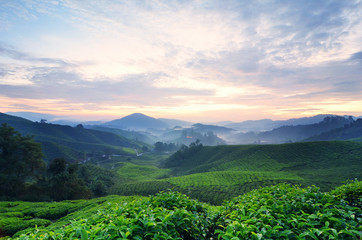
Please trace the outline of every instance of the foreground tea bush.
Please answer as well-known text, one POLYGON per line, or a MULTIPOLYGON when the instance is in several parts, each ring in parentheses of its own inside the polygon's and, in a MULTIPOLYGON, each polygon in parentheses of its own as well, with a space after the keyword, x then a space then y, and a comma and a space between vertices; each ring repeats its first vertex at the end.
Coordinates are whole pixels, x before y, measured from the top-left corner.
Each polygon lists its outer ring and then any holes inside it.
POLYGON ((311 187, 304 189, 297 187, 292 187, 286 184, 276 185, 277 186, 263 188, 238 197, 226 203, 224 209, 221 213, 222 218, 218 221, 221 228, 215 231, 219 239, 360 239, 362 236, 361 230, 362 212, 360 208, 354 207, 345 202, 341 196, 337 197, 329 193, 321 193, 317 187, 311 187))
POLYGON ((206 209, 199 201, 191 200, 186 196, 179 193, 169 193, 158 194, 145 200, 128 202, 121 204, 111 204, 106 208, 100 210, 97 214, 90 218, 73 222, 61 229, 51 231, 44 229, 36 229, 29 233, 21 235, 18 239, 209 239, 208 231, 210 222, 206 213, 206 209))
MULTIPOLYGON (((175 192, 163 192, 147 198, 104 202, 93 215, 79 213, 73 221, 66 221, 61 219, 47 227, 32 229, 22 233, 18 233, 13 239, 149 239, 303 239, 362 239, 362 211, 360 207, 360 201, 356 196, 361 186, 360 182, 356 181, 328 193, 323 193, 317 187, 301 188, 284 184, 258 189, 227 202, 221 207, 210 206, 191 199, 185 195, 175 192)), ((67 215, 66 219, 71 219, 67 215)))
POLYGON ((330 192, 338 198, 345 200, 349 205, 357 207, 361 209, 362 207, 362 182, 357 180, 341 186, 330 192))

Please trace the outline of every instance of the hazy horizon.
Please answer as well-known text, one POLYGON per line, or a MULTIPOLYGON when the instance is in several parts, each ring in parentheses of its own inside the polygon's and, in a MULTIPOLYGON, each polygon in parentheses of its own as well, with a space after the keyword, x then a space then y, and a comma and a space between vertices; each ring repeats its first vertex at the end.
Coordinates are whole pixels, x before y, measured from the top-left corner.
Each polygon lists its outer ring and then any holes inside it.
POLYGON ((0 7, 0 112, 38 112, 71 117, 75 119, 108 120, 120 118, 133 113, 142 113, 155 118, 169 118, 195 122, 241 121, 264 119, 281 120, 327 114, 362 116, 362 0, 340 1, 241 1, 237 0, 223 1, 129 1, 95 1, 57 0, 51 1, 29 0, 4 0, 0 7))
MULTIPOLYGON (((133 114, 142 114, 152 118, 158 119, 162 119, 177 120, 193 123, 211 124, 215 124, 225 122, 230 122, 235 123, 247 121, 271 120, 274 121, 283 121, 293 119, 299 119, 297 118, 274 119, 270 118, 252 119, 248 119, 240 121, 233 121, 228 119, 224 119, 219 121, 191 121, 190 119, 174 118, 172 116, 156 117, 151 115, 147 115, 143 113, 132 113, 128 115, 120 116, 116 116, 112 118, 102 118, 104 119, 96 118, 92 119, 86 118, 77 118, 73 116, 59 115, 36 112, 10 112, 5 112, 5 113, 13 116, 17 116, 28 119, 34 121, 39 121, 42 119, 48 120, 50 122, 59 121, 82 122, 106 122, 123 118, 133 114), (33 114, 45 115, 42 117, 37 117, 33 114)), ((346 115, 338 115, 341 116, 352 116, 358 118, 362 117, 362 116, 346 115)), ((302 118, 308 118, 317 116, 317 115, 299 117, 302 118)), ((324 115, 333 115, 331 114, 321 114, 324 115)))

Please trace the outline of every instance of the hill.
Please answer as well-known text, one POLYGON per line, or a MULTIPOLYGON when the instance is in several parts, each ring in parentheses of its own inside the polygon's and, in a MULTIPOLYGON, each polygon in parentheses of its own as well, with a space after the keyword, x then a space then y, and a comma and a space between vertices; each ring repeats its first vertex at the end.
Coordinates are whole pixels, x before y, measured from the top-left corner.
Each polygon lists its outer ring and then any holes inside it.
POLYGON ((164 129, 168 127, 169 127, 169 125, 162 121, 158 119, 153 118, 140 113, 135 113, 125 117, 107 122, 103 124, 103 126, 122 129, 140 130, 155 129, 164 129))
POLYGON ((224 125, 227 127, 232 128, 245 132, 253 131, 255 132, 266 131, 270 131, 275 128, 277 128, 283 126, 309 125, 321 122, 324 118, 329 117, 333 117, 337 115, 325 114, 315 115, 317 116, 298 118, 294 118, 286 120, 276 120, 274 121, 270 119, 252 120, 248 120, 243 122, 235 123, 229 123, 224 125))
POLYGON ((199 131, 194 130, 194 128, 174 128, 174 129, 166 131, 161 135, 160 134, 159 139, 162 141, 176 143, 176 144, 181 145, 183 144, 188 145, 198 140, 202 142, 201 143, 205 145, 212 146, 223 144, 225 144, 225 141, 216 135, 211 131, 207 131, 206 133, 203 133, 199 131))
POLYGON ((34 139, 42 144, 42 148, 45 155, 45 160, 49 161, 57 157, 63 157, 70 161, 83 160, 87 157, 94 157, 87 154, 100 155, 109 154, 113 153, 118 154, 124 154, 125 152, 124 148, 139 148, 141 145, 130 140, 112 133, 89 129, 85 129, 80 125, 73 127, 61 125, 35 122, 18 117, 12 116, 6 114, 0 113, 0 124, 6 123, 14 128, 23 135, 30 135, 34 136, 34 139))
POLYGON ((41 119, 45 119, 49 121, 52 120, 57 119, 58 117, 58 116, 50 114, 39 113, 33 112, 6 112, 6 114, 13 116, 24 118, 28 120, 35 121, 41 121, 41 119))
POLYGON ((160 120, 167 124, 168 126, 172 128, 173 127, 179 126, 180 127, 188 127, 192 125, 193 123, 185 121, 174 119, 162 118, 158 118, 158 120, 160 120))
POLYGON ((349 140, 362 141, 362 118, 360 118, 340 128, 334 129, 330 131, 324 132, 320 134, 306 139, 305 141, 320 141, 341 140, 349 140))
MULTIPOLYGON (((327 191, 349 179, 362 179, 362 162, 360 157, 362 153, 362 143, 356 142, 349 142, 338 141, 334 142, 310 142, 273 145, 265 145, 209 146, 195 145, 188 147, 184 147, 179 151, 172 155, 161 164, 162 169, 152 168, 152 177, 149 176, 138 182, 136 177, 131 181, 117 187, 113 192, 122 195, 144 195, 153 194, 166 189, 174 189, 206 202, 218 204, 225 200, 259 187, 284 183, 301 184, 305 186, 315 185, 321 187, 322 191, 327 191)), ((144 174, 136 166, 125 165, 117 170, 120 175, 124 176, 130 172, 135 176, 144 174)))
POLYGON ((234 129, 229 128, 220 126, 212 125, 207 125, 199 123, 192 125, 192 128, 196 131, 201 133, 205 133, 212 132, 215 134, 229 134, 235 131, 234 129))
POLYGON ((350 124, 354 120, 351 118, 347 118, 339 116, 335 116, 331 117, 325 117, 322 122, 307 125, 285 126, 279 127, 269 131, 257 133, 240 133, 235 135, 231 137, 231 142, 238 144, 263 143, 264 144, 274 144, 301 141, 310 137, 338 128, 342 127, 347 124, 350 124))
POLYGON ((135 131, 129 130, 124 130, 117 128, 106 127, 98 125, 92 125, 84 127, 105 132, 110 132, 116 134, 120 136, 137 142, 146 143, 152 145, 157 141, 157 138, 154 136, 146 132, 135 131))

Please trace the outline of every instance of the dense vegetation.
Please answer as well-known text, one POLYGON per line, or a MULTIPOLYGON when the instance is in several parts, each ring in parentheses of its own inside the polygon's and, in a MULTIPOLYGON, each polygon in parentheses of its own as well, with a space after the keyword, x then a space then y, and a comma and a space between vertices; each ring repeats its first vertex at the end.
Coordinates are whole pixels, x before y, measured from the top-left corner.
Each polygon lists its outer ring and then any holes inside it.
POLYGON ((258 189, 237 197, 217 207, 202 203, 177 192, 163 192, 147 198, 129 198, 113 196, 85 201, 83 200, 44 204, 20 202, 0 202, 0 213, 3 220, 0 221, 0 228, 3 233, 11 234, 27 227, 34 227, 16 234, 12 239, 360 239, 362 235, 362 212, 361 208, 362 186, 361 182, 355 181, 327 193, 322 192, 316 187, 301 188, 284 184, 258 189))
POLYGON ((120 177, 113 172, 106 169, 91 165, 85 164, 81 165, 77 164, 69 164, 64 158, 57 158, 50 162, 47 167, 42 158, 41 145, 28 136, 22 136, 10 126, 3 124, 0 128, 0 199, 5 200, 25 200, 36 201, 53 200, 78 199, 103 196, 108 194, 112 186, 120 180, 120 177))
POLYGON ((34 122, 21 118, 0 113, 0 124, 6 123, 16 129, 16 131, 23 135, 32 135, 36 141, 41 143, 45 161, 50 161, 58 157, 62 157, 71 162, 82 161, 86 159, 92 159, 101 160, 102 155, 119 154, 129 155, 127 152, 127 148, 141 148, 145 145, 135 140, 130 140, 120 135, 109 132, 87 129, 79 125, 75 127, 53 124, 48 124, 44 122, 34 122))
POLYGON ((142 195, 154 194, 161 190, 171 189, 181 192, 205 202, 220 205, 223 201, 252 190, 261 186, 267 186, 284 183, 300 184, 304 186, 316 185, 324 191, 328 191, 349 179, 362 179, 361 167, 362 144, 357 142, 308 142, 277 145, 260 145, 226 146, 209 147, 194 143, 188 147, 184 146, 177 152, 164 161, 162 170, 156 167, 149 168, 126 164, 120 167, 117 171, 122 177, 131 177, 133 181, 126 181, 114 188, 114 193, 125 195, 137 194, 142 195))

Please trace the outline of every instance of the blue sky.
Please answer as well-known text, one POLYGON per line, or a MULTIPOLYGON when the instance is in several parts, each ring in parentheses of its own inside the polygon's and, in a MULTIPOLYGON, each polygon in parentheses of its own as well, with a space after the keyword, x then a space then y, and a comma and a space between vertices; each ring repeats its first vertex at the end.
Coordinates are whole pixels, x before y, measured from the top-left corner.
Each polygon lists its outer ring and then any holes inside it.
POLYGON ((258 1, 157 1, 62 0, 56 1, 18 0, 0 0, 0 111, 29 111, 47 113, 83 119, 113 119, 139 111, 154 117, 176 118, 193 121, 245 120, 266 118, 279 119, 308 116, 324 113, 361 116, 362 109, 362 0, 258 1))

